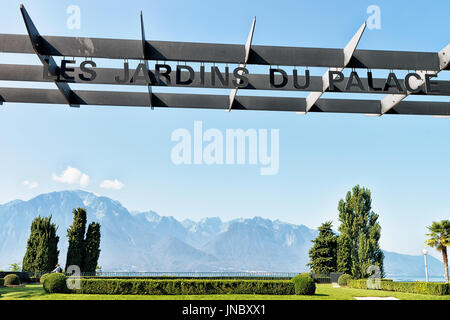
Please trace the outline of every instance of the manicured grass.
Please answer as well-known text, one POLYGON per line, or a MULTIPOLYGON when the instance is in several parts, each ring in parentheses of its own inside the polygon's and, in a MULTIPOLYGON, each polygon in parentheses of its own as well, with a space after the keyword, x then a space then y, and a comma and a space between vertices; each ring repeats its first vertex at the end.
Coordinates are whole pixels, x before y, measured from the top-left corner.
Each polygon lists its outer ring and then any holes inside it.
POLYGON ((35 284, 24 287, 6 288, 0 288, 1 300, 29 300, 27 299, 36 300, 354 300, 354 297, 394 297, 403 300, 450 300, 450 295, 444 296, 423 295, 385 291, 344 288, 334 288, 328 284, 318 284, 315 296, 305 296, 291 295, 287 296, 277 295, 194 295, 160 296, 146 295, 94 295, 72 294, 46 294, 41 285, 35 284))

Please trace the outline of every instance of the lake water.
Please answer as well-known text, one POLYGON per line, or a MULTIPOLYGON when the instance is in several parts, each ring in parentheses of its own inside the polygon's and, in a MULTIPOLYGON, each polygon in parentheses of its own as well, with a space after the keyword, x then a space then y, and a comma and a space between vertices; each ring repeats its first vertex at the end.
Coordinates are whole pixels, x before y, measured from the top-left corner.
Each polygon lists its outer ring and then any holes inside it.
MULTIPOLYGON (((395 281, 411 282, 420 281, 426 281, 426 280, 425 276, 418 276, 414 277, 406 276, 386 276, 386 278, 391 279, 392 279, 395 281)), ((430 276, 429 278, 429 282, 445 282, 445 277, 443 276, 430 276)))

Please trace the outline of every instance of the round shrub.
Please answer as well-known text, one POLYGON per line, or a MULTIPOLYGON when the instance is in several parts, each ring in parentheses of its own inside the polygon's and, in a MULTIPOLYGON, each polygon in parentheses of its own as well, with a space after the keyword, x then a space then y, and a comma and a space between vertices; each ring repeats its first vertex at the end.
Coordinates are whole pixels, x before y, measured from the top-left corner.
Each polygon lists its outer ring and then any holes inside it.
POLYGON ((47 276, 51 274, 47 273, 42 275, 41 276, 39 281, 42 285, 43 284, 47 276))
POLYGON ((4 284, 5 286, 10 285, 20 285, 20 278, 15 274, 10 274, 4 277, 4 284))
POLYGON ((316 288, 314 281, 311 276, 303 275, 299 275, 292 278, 292 280, 294 284, 295 294, 300 295, 314 295, 316 288))
POLYGON ((347 286, 348 284, 348 279, 349 281, 352 277, 350 275, 346 274, 342 274, 338 279, 338 285, 341 286, 347 286))
POLYGON ((67 293, 68 291, 66 283, 67 278, 64 274, 60 273, 53 273, 47 275, 44 280, 43 285, 45 292, 50 293, 67 293))

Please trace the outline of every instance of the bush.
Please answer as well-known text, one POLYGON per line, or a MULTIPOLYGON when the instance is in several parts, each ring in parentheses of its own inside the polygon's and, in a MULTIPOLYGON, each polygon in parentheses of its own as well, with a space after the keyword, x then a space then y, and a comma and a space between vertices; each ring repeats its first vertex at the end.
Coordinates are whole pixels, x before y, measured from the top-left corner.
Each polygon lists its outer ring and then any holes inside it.
POLYGON ((331 283, 331 278, 330 274, 316 273, 314 273, 313 280, 314 278, 315 283, 331 283))
POLYGON ((450 285, 445 283, 420 282, 381 282, 381 289, 383 290, 403 292, 424 294, 437 295, 450 295, 450 285))
POLYGON ((30 277, 29 280, 30 283, 38 283, 39 281, 39 277, 30 277))
POLYGON ((5 286, 10 285, 19 285, 21 284, 19 276, 18 276, 15 274, 8 274, 10 275, 5 276, 4 280, 4 284, 5 286))
MULTIPOLYGON (((352 288, 363 289, 372 289, 367 287, 367 280, 369 279, 359 279, 355 280, 353 279, 349 279, 347 282, 347 286, 352 288)), ((380 279, 380 285, 381 289, 383 289, 383 285, 388 283, 392 283, 393 282, 392 279, 380 279)))
POLYGON ((277 280, 275 281, 284 280, 291 280, 292 277, 284 277, 276 276, 272 277, 262 276, 216 276, 212 277, 204 276, 164 276, 166 275, 158 276, 108 276, 104 275, 98 276, 86 275, 88 276, 81 276, 81 279, 104 279, 113 280, 111 279, 120 280, 173 280, 277 280))
POLYGON ((294 286, 292 282, 288 280, 209 280, 163 279, 155 280, 145 279, 84 279, 80 279, 81 289, 75 291, 76 293, 87 294, 102 294, 143 295, 190 295, 213 294, 259 294, 282 295, 289 295, 294 294, 294 286))
MULTIPOLYGON (((381 290, 401 292, 410 293, 422 294, 439 295, 450 295, 450 284, 443 283, 421 282, 395 282, 389 279, 382 279, 380 283, 381 290)), ((363 289, 367 289, 367 279, 362 279, 360 280, 349 280, 348 285, 353 288, 363 289)))
POLYGON ((41 276, 39 280, 40 283, 43 284, 47 276, 51 274, 49 273, 48 273, 41 275, 41 276))
POLYGON ((68 293, 69 291, 67 288, 66 282, 67 278, 64 274, 60 273, 51 273, 46 276, 43 283, 43 287, 46 293, 68 293))
POLYGON ((367 279, 348 279, 347 282, 347 286, 351 288, 358 289, 368 289, 367 286, 367 279))
POLYGON ((348 285, 348 281, 351 280, 351 276, 347 274, 342 274, 338 279, 338 285, 341 286, 346 286, 348 285))
POLYGON ((298 275, 291 279, 294 284, 295 294, 300 295, 314 295, 316 288, 314 281, 311 276, 302 275, 298 275))
POLYGON ((3 287, 4 285, 4 279, 2 278, 0 278, 0 287, 3 287))

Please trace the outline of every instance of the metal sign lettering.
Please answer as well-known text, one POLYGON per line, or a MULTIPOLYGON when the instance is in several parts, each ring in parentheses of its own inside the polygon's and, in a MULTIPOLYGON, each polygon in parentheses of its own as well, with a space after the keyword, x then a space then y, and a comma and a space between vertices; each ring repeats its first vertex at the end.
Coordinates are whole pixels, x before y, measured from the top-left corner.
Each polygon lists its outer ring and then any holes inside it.
POLYGON ((450 115, 450 104, 446 102, 407 102, 401 101, 410 95, 450 96, 450 81, 438 81, 438 73, 449 70, 450 45, 437 53, 359 50, 357 46, 366 27, 364 22, 344 49, 257 46, 252 43, 256 19, 253 19, 247 42, 243 45, 213 44, 146 40, 142 12, 140 22, 140 40, 125 40, 57 37, 40 35, 25 7, 20 6, 28 36, 0 34, 0 52, 36 54, 43 65, 22 65, 0 64, 0 80, 15 81, 53 82, 58 90, 0 88, 0 102, 14 102, 67 104, 71 106, 91 105, 166 107, 257 110, 294 111, 298 113, 316 112, 361 113, 377 115, 390 114, 416 114, 445 116, 450 115), (148 86, 148 93, 87 91, 70 89, 70 83, 140 86, 148 86), (152 88, 160 86, 229 89, 228 95, 186 94, 163 94, 154 92, 152 88), (293 91, 307 91, 311 93, 305 98, 247 97, 238 95, 238 89, 248 90, 293 91), (379 100, 321 99, 323 92, 386 94, 385 99, 379 100), (123 68, 101 68, 95 58, 123 59, 123 68), (268 72, 255 74, 250 72, 249 65, 269 65, 268 72), (322 76, 311 75, 310 67, 329 67, 328 71, 322 76), (372 69, 390 70, 386 77, 374 78, 372 69), (412 70, 400 78, 394 70, 412 70), (62 57, 58 63, 53 57, 62 57), (351 69, 345 74, 344 68, 351 69), (296 67, 306 67, 303 71, 296 67))

